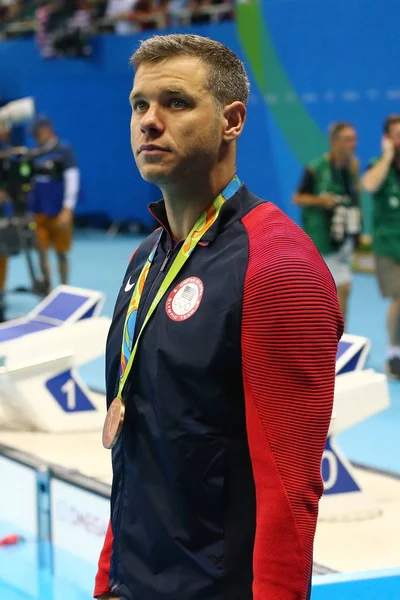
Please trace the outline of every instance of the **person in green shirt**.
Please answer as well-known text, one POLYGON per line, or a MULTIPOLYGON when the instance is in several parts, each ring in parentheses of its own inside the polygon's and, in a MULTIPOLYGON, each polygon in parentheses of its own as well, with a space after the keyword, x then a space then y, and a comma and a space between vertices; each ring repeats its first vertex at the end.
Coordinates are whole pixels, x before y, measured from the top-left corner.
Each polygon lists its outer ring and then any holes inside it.
POLYGON ((361 226, 359 194, 360 190, 359 173, 359 162, 355 155, 357 143, 357 134, 353 126, 346 122, 337 122, 332 124, 329 130, 330 144, 330 151, 315 160, 306 167, 301 181, 292 201, 301 208, 301 221, 302 227, 312 240, 323 257, 335 281, 340 305, 343 317, 346 321, 347 310, 352 278, 352 264, 355 238, 360 232, 361 226))
POLYGON ((389 344, 386 368, 387 373, 390 378, 400 380, 400 114, 390 116, 384 121, 382 144, 382 151, 380 157, 372 160, 362 179, 362 184, 365 190, 371 193, 373 201, 373 229, 372 234, 377 278, 382 296, 391 299, 388 312, 387 324, 389 344))

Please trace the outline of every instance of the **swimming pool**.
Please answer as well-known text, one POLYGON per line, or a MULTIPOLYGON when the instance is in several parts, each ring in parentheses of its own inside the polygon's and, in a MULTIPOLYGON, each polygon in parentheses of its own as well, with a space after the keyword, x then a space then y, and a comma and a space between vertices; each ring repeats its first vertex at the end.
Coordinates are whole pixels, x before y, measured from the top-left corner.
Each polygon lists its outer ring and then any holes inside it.
MULTIPOLYGON (((25 542, 14 547, 0 548, 0 599, 5 600, 86 600, 92 597, 94 577, 96 568, 94 564, 87 563, 47 542, 46 547, 39 548, 39 544, 28 538, 25 542), (40 553, 45 553, 53 559, 55 568, 40 566, 40 553)), ((8 531, 11 529, 3 523, 0 531, 8 531)))
MULTIPOLYGON (((0 446, 0 480, 3 492, 0 496, 0 539, 7 535, 16 534, 24 538, 23 542, 12 546, 0 547, 0 600, 87 600, 92 597, 96 565, 108 523, 110 486, 56 466, 46 465, 29 456, 4 447, 0 446)), ((400 569, 357 573, 342 573, 314 576, 312 600, 400 600, 400 569)))
MULTIPOLYGON (((0 599, 5 600, 87 600, 92 597, 93 585, 96 568, 94 563, 90 564, 60 549, 48 544, 46 549, 42 548, 42 552, 47 552, 54 560, 57 566, 53 574, 50 569, 39 566, 38 556, 39 552, 38 544, 28 540, 24 544, 0 550, 0 599)), ((361 600, 397 600, 400 596, 400 569, 383 572, 376 572, 357 574, 324 575, 315 577, 314 582, 312 600, 353 600, 357 598, 361 600)), ((0 525, 0 532, 8 531, 7 526, 0 525)))
POLYGON ((103 543, 109 517, 109 500, 110 486, 56 466, 46 465, 27 455, 0 446, 0 479, 4 492, 0 496, 0 538, 15 534, 24 540, 13 546, 0 546, 0 600, 86 600, 92 597, 97 560, 103 543))

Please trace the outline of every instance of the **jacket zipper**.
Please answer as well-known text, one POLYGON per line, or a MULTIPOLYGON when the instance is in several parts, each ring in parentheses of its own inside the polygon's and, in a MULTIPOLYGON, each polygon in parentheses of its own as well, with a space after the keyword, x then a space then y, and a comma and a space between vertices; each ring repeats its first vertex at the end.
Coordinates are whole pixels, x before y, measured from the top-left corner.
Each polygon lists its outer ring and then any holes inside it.
POLYGON ((167 264, 172 253, 172 248, 170 247, 167 252, 164 260, 160 269, 160 272, 162 272, 164 271, 167 264))
MULTIPOLYGON (((177 244, 173 249, 171 242, 161 266, 146 296, 146 301, 151 294, 154 287, 159 280, 159 275, 164 272, 172 256, 175 255, 177 250, 179 250, 180 244, 177 244)), ((142 309, 139 303, 139 308, 136 322, 135 327, 135 340, 137 334, 140 329, 139 326, 139 322, 141 328, 141 317, 144 306, 144 304, 142 309)), ((161 281, 160 285, 163 283, 161 281)))
MULTIPOLYGON (((121 447, 121 488, 117 500, 115 510, 115 519, 110 519, 116 523, 112 553, 112 568, 110 574, 110 587, 113 593, 119 587, 120 583, 118 579, 118 570, 117 566, 119 562, 119 534, 121 523, 122 513, 120 506, 122 502, 123 490, 125 479, 125 472, 123 452, 122 435, 120 441, 121 447)), ((112 532, 114 529, 112 526, 112 532)))
MULTIPOLYGON (((116 502, 115 512, 113 521, 114 520, 116 524, 114 536, 114 543, 115 541, 114 549, 112 553, 112 561, 113 583, 110 582, 112 591, 115 592, 119 585, 120 585, 117 579, 117 554, 119 555, 117 536, 119 537, 119 534, 122 516, 122 510, 121 508, 124 489, 125 477, 124 452, 123 445, 123 432, 121 432, 120 442, 121 448, 121 485, 116 502)), ((148 293, 147 298, 151 293, 153 288, 158 278, 159 273, 164 272, 165 269, 175 249, 172 248, 172 241, 157 275, 154 280, 152 285, 148 293)), ((140 322, 138 318, 136 322, 140 322)))
MULTIPOLYGON (((123 431, 121 431, 119 443, 120 443, 121 461, 121 485, 115 505, 114 513, 111 517, 111 526, 115 521, 116 526, 114 531, 113 525, 112 528, 114 540, 112 551, 112 563, 110 571, 110 588, 114 593, 120 584, 118 580, 118 572, 117 567, 119 556, 119 549, 117 541, 117 535, 119 538, 119 534, 122 516, 122 512, 120 508, 122 502, 123 490, 125 479, 124 453, 123 442, 123 431)), ((118 382, 114 393, 116 394, 118 389, 118 382)))

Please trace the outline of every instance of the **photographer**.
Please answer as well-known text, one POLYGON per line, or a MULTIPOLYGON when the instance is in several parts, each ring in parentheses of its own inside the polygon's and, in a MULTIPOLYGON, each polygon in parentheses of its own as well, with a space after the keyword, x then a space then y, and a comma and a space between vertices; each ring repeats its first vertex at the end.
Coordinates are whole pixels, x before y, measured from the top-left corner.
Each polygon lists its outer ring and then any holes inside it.
POLYGON ((38 144, 38 148, 33 163, 34 176, 33 181, 33 188, 30 195, 30 209, 35 216, 37 242, 40 254, 40 261, 45 293, 49 293, 51 287, 50 282, 51 278, 48 257, 48 251, 51 246, 56 250, 58 261, 61 283, 66 284, 68 279, 68 263, 67 254, 71 246, 73 230, 73 214, 79 191, 79 181, 80 175, 71 148, 61 142, 54 132, 51 122, 45 116, 38 116, 32 124, 32 132, 38 144))
POLYGON ((373 207, 373 248, 375 257, 376 273, 382 297, 390 299, 387 320, 387 327, 389 342, 386 367, 387 376, 394 380, 400 380, 400 114, 387 116, 384 122, 381 154, 370 162, 362 180, 363 187, 372 195, 373 207))
POLYGON ((360 233, 361 223, 359 204, 359 163, 355 155, 358 134, 350 123, 338 122, 330 127, 330 151, 309 165, 306 169, 298 189, 293 198, 294 203, 302 208, 302 227, 318 248, 333 276, 337 289, 339 301, 343 317, 346 319, 348 299, 351 287, 353 254, 355 237, 360 233))

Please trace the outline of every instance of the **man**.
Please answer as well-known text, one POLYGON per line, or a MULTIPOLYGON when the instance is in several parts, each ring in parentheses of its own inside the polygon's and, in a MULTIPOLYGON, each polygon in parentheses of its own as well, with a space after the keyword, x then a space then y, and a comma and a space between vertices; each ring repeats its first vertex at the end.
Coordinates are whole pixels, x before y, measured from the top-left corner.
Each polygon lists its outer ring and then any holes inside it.
POLYGON ((45 293, 49 293, 51 286, 50 268, 48 258, 48 251, 50 247, 54 247, 57 254, 61 284, 68 284, 68 252, 71 246, 73 230, 73 212, 76 204, 79 191, 79 172, 71 148, 67 145, 62 143, 56 135, 50 121, 45 116, 38 116, 32 126, 32 132, 38 144, 38 150, 34 165, 35 176, 33 189, 31 195, 31 209, 35 216, 37 240, 40 256, 40 261, 45 293))
POLYGON ((388 314, 387 325, 389 341, 389 345, 386 368, 388 376, 393 379, 400 379, 400 115, 392 115, 385 120, 382 144, 382 153, 380 157, 372 161, 362 180, 363 187, 372 194, 374 214, 373 219, 373 246, 375 257, 377 276, 382 296, 391 299, 388 314))
MULTIPOLYGON (((10 137, 10 129, 4 122, 0 120, 0 219, 1 219, 11 216, 12 209, 9 196, 7 191, 6 180, 6 171, 5 166, 6 157, 1 154, 11 148, 10 137)), ((8 255, 0 255, 0 322, 4 322, 6 320, 5 311, 5 304, 4 297, 6 280, 8 263, 8 255)))
POLYGON ((350 123, 338 122, 330 127, 330 152, 317 159, 306 168, 298 189, 293 199, 294 203, 302 208, 302 227, 314 242, 324 259, 334 278, 343 317, 346 321, 349 294, 351 289, 354 236, 360 233, 359 186, 359 163, 355 155, 357 140, 356 131, 350 123))
POLYGON ((127 269, 116 304, 106 350, 107 401, 109 408, 103 432, 103 445, 113 449, 113 480, 110 523, 100 558, 94 595, 101 598, 195 600, 296 600, 309 598, 313 547, 319 500, 322 493, 321 460, 330 421, 334 389, 336 352, 343 325, 332 277, 310 239, 279 208, 252 195, 236 176, 236 143, 245 123, 249 84, 243 65, 229 49, 217 42, 195 35, 156 36, 144 42, 131 59, 136 71, 132 93, 131 146, 141 176, 161 189, 164 200, 150 207, 161 226, 139 246, 127 269))

